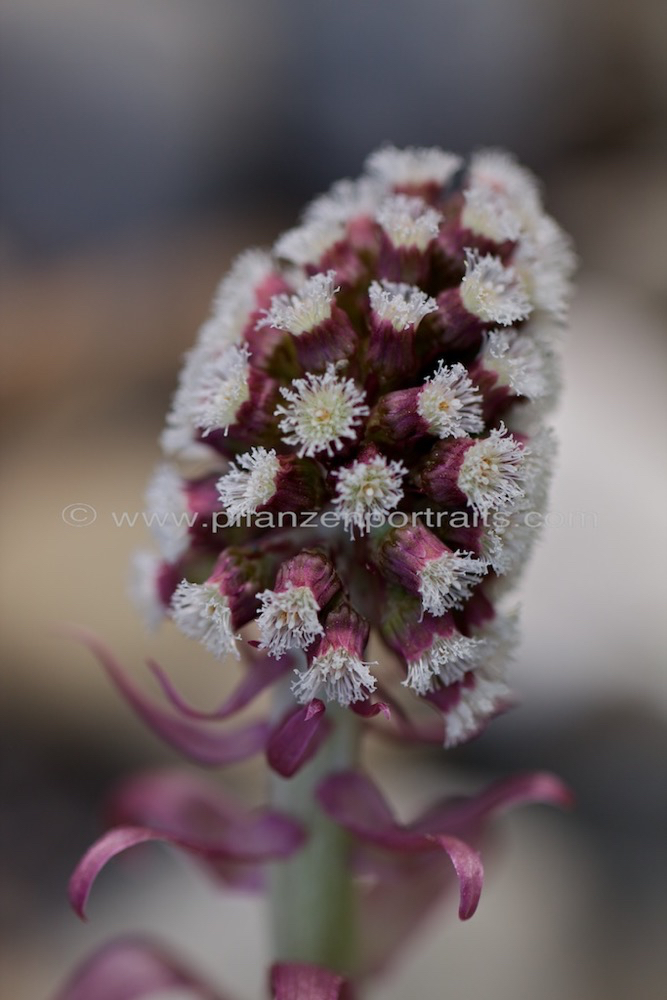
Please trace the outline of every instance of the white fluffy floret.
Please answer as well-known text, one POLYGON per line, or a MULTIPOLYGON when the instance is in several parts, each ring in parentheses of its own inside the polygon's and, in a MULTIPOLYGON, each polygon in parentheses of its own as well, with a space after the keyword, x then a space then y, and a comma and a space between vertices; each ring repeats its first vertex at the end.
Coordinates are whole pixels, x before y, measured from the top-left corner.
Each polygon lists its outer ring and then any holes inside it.
POLYGON ((438 234, 442 216, 434 209, 428 206, 422 199, 399 194, 385 199, 376 214, 376 219, 387 235, 395 248, 414 248, 423 252, 438 234))
POLYGON ((521 276, 534 307, 552 316, 560 322, 566 320, 572 291, 572 277, 576 264, 576 257, 569 238, 550 216, 540 214, 531 224, 525 236, 520 243, 514 259, 516 270, 521 276))
POLYGON ((533 520, 523 503, 518 509, 506 514, 502 512, 491 515, 482 539, 482 552, 495 573, 500 576, 505 575, 526 559, 536 539, 538 525, 533 526, 533 520))
POLYGON ((146 490, 146 519, 162 556, 168 561, 175 562, 188 547, 188 532, 195 522, 196 514, 188 512, 182 478, 171 464, 162 464, 157 467, 146 490))
POLYGON ((430 432, 442 439, 450 437, 458 437, 481 432, 485 426, 482 417, 482 400, 478 389, 472 382, 464 365, 458 363, 447 367, 441 359, 435 373, 426 380, 418 396, 417 403, 417 411, 427 425, 430 432))
POLYGON ((496 613, 492 619, 481 626, 473 630, 475 638, 480 640, 480 655, 476 670, 476 675, 491 681, 502 682, 506 680, 510 666, 515 658, 520 636, 519 629, 519 609, 515 607, 504 613, 496 613))
POLYGON ((458 486, 467 497, 471 506, 483 516, 490 511, 507 507, 522 499, 525 494, 524 486, 526 477, 525 464, 528 451, 510 434, 502 423, 499 428, 492 430, 488 437, 479 440, 466 451, 458 475, 458 486))
POLYGON ((518 215, 533 215, 541 211, 541 200, 538 182, 533 174, 527 169, 519 164, 514 157, 504 151, 491 149, 479 151, 472 156, 468 172, 470 188, 481 188, 498 193, 509 203, 518 215))
POLYGON ((343 467, 334 474, 337 478, 336 495, 333 503, 341 515, 346 526, 353 533, 356 526, 362 535, 375 524, 380 523, 394 510, 403 497, 402 480, 407 473, 406 467, 399 461, 389 461, 384 455, 376 455, 367 461, 359 460, 347 467, 343 467))
POLYGON ((423 318, 430 313, 438 309, 436 301, 416 286, 400 283, 395 283, 383 280, 382 282, 373 281, 369 288, 369 297, 371 308, 379 319, 392 325, 397 332, 402 332, 409 328, 416 329, 423 318))
POLYGON ((220 500, 229 518, 233 520, 242 518, 255 513, 258 508, 268 503, 275 494, 277 487, 277 476, 280 469, 280 462, 274 449, 268 450, 262 447, 253 447, 250 451, 237 457, 227 473, 218 481, 217 487, 220 500))
POLYGON ((325 273, 319 273, 307 279, 297 294, 290 295, 282 294, 276 296, 272 299, 270 308, 258 324, 258 328, 269 326, 287 331, 296 336, 312 330, 331 317, 335 294, 339 289, 335 284, 335 271, 325 273))
POLYGON ((511 328, 506 330, 495 329, 489 332, 481 354, 481 359, 484 369, 496 373, 498 385, 510 388, 514 394, 533 400, 543 399, 547 394, 552 394, 556 376, 555 369, 556 363, 554 355, 546 350, 544 345, 524 333, 511 328))
POLYGON ((491 621, 475 631, 476 637, 481 640, 479 651, 479 660, 474 669, 474 680, 472 686, 461 686, 458 703, 447 713, 445 747, 452 747, 474 736, 488 719, 504 708, 511 700, 511 691, 506 681, 509 664, 513 658, 518 641, 518 618, 516 610, 504 615, 496 615, 491 621))
POLYGON ((481 257, 477 251, 466 250, 465 273, 460 288, 461 299, 467 311, 485 322, 497 323, 502 326, 507 326, 528 317, 532 308, 522 280, 513 267, 505 267, 499 257, 488 254, 481 257))
MULTIPOLYGON (((551 429, 541 429, 531 440, 529 449, 524 462, 524 485, 525 495, 507 514, 502 510, 491 515, 482 537, 482 550, 496 574, 504 577, 512 573, 512 583, 516 582, 518 574, 527 564, 529 555, 539 536, 547 503, 550 484, 553 472, 553 460, 556 453, 555 435, 551 429)), ((506 589, 504 585, 499 588, 497 582, 493 585, 495 591, 506 589)))
POLYGON ((464 228, 498 243, 518 240, 522 230, 522 222, 507 194, 501 191, 482 184, 473 184, 464 191, 464 206, 461 216, 461 223, 464 228))
POLYGON ((218 287, 215 297, 212 315, 200 332, 200 343, 209 348, 223 349, 239 342, 249 318, 256 306, 256 289, 274 269, 274 264, 269 254, 260 250, 248 250, 240 255, 234 262, 228 273, 218 287))
POLYGON ((257 595, 262 604, 257 620, 261 638, 260 648, 267 649, 276 657, 293 648, 304 649, 318 636, 323 635, 323 628, 318 617, 320 609, 311 589, 306 586, 296 586, 290 585, 286 590, 278 592, 267 590, 257 595))
POLYGON ((321 694, 328 701, 347 706, 366 697, 368 693, 374 690, 377 682, 370 669, 375 664, 363 661, 343 647, 331 647, 322 654, 314 658, 307 668, 295 671, 297 678, 292 685, 292 690, 298 702, 304 704, 321 694))
POLYGON ((531 436, 524 463, 524 479, 527 502, 543 505, 547 499, 553 474, 554 464, 558 449, 556 436, 552 428, 544 427, 531 436))
POLYGON ((431 183, 445 185, 461 167, 463 159, 455 154, 443 151, 437 148, 409 147, 401 149, 389 145, 381 148, 370 155, 365 165, 369 173, 387 184, 395 186, 420 186, 431 183))
POLYGON ((275 412, 282 417, 279 425, 285 443, 296 446, 300 457, 307 456, 311 457, 324 450, 329 455, 342 448, 344 439, 356 439, 358 425, 370 410, 364 402, 365 396, 352 379, 344 379, 337 376, 334 365, 330 365, 323 375, 308 374, 303 378, 293 380, 289 388, 281 387, 280 391, 289 406, 278 405, 275 412))
POLYGON ((276 256, 301 267, 311 264, 317 264, 328 250, 343 238, 345 234, 345 225, 343 220, 332 215, 328 217, 313 217, 301 225, 286 232, 279 238, 274 247, 276 256))
POLYGON ((331 225, 346 223, 356 217, 372 216, 377 209, 384 192, 376 179, 363 177, 355 180, 344 179, 335 183, 329 192, 314 199, 307 207, 304 213, 304 224, 319 223, 331 225))
POLYGON ((419 590, 424 611, 439 617, 452 608, 460 607, 470 595, 472 590, 484 576, 487 566, 486 562, 469 553, 447 552, 425 562, 419 575, 419 590))
POLYGON ((199 640, 211 653, 220 658, 229 653, 234 653, 238 658, 239 654, 236 643, 240 636, 234 634, 232 628, 231 611, 227 599, 214 584, 206 583, 202 584, 190 583, 184 580, 180 583, 171 600, 171 618, 177 626, 187 637, 199 640))
POLYGON ((454 707, 448 710, 446 717, 446 732, 444 744, 446 749, 450 749, 475 736, 488 720, 504 708, 511 699, 511 690, 505 681, 487 676, 480 669, 474 673, 474 686, 461 686, 459 699, 454 707))
POLYGON ((190 404, 191 423, 204 432, 204 436, 215 430, 227 431, 237 420, 239 410, 250 397, 248 378, 249 374, 249 353, 245 347, 231 346, 219 356, 212 357, 208 365, 202 367, 196 383, 192 386, 190 404))
POLYGON ((465 674, 474 668, 484 644, 483 640, 471 639, 456 633, 450 636, 436 636, 430 648, 419 658, 408 663, 408 674, 402 685, 410 688, 420 695, 424 695, 435 688, 437 678, 447 685, 462 679, 465 674))
POLYGON ((186 356, 166 419, 166 425, 160 436, 160 444, 165 455, 175 460, 207 460, 211 453, 211 449, 195 439, 197 429, 192 415, 193 401, 196 397, 197 388, 204 373, 210 356, 209 351, 198 344, 186 356))
POLYGON ((519 628, 519 609, 515 607, 504 613, 496 613, 493 618, 474 630, 475 637, 484 641, 484 654, 480 665, 490 676, 506 678, 508 667, 514 658, 520 637, 519 628))

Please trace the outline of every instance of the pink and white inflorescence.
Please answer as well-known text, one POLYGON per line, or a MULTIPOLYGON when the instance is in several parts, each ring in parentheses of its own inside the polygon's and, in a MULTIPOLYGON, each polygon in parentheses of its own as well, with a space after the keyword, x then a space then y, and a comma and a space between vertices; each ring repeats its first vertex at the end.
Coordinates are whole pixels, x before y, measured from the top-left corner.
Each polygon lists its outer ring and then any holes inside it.
POLYGON ((306 209, 301 224, 281 237, 271 252, 251 251, 240 256, 219 288, 212 311, 185 363, 161 440, 166 457, 150 488, 151 509, 160 513, 159 558, 142 560, 142 579, 135 589, 153 622, 162 614, 219 657, 237 651, 249 639, 277 659, 302 651, 291 683, 295 706, 334 701, 370 717, 374 707, 395 703, 391 669, 379 668, 365 648, 371 631, 384 641, 399 669, 393 675, 413 696, 441 714, 447 747, 468 740, 511 701, 506 674, 516 636, 515 615, 498 606, 526 563, 546 502, 555 442, 544 423, 558 390, 558 339, 566 320, 574 256, 567 237, 544 211, 536 179, 504 152, 484 151, 464 160, 436 149, 384 147, 372 155, 360 180, 340 182, 306 209))

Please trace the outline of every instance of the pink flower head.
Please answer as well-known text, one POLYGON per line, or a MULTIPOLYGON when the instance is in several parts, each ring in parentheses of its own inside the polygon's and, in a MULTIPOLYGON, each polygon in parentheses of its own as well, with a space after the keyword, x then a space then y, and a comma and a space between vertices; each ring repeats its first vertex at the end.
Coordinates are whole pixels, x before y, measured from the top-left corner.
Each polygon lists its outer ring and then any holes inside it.
MULTIPOLYGON (((279 238, 270 253, 251 251, 233 265, 185 363, 160 442, 166 456, 150 484, 147 505, 159 554, 139 557, 133 590, 151 624, 166 618, 220 659, 237 656, 241 674, 221 704, 199 708, 185 700, 160 665, 147 661, 162 702, 135 683, 98 638, 79 632, 123 697, 159 738, 190 760, 210 768, 265 754, 277 796, 301 789, 291 807, 249 811, 208 785, 171 775, 141 777, 123 787, 112 802, 113 827, 92 846, 76 868, 69 892, 80 915, 97 874, 116 855, 141 843, 163 841, 196 858, 216 880, 249 888, 263 884, 265 863, 289 858, 288 891, 317 888, 330 859, 319 836, 338 852, 339 867, 322 883, 333 892, 349 884, 348 859, 356 880, 351 889, 362 929, 373 927, 355 961, 276 961, 268 976, 274 1000, 350 1000, 353 980, 379 968, 455 876, 462 920, 474 913, 483 885, 479 843, 491 812, 518 801, 567 802, 565 789, 551 776, 530 775, 503 782, 472 799, 441 802, 407 825, 399 823, 376 786, 350 767, 351 733, 373 729, 401 739, 456 746, 479 735, 493 717, 513 703, 507 674, 517 640, 516 615, 498 604, 526 563, 536 533, 529 515, 546 507, 554 443, 544 421, 558 389, 558 334, 566 316, 574 258, 568 239, 544 211, 536 181, 505 154, 487 150, 464 160, 438 149, 384 147, 371 156, 360 179, 341 182, 307 208, 299 225, 279 238), (276 683, 280 687, 273 709, 228 725, 276 683), (373 632, 392 655, 381 667, 367 650, 373 632)), ((132 1000, 155 990, 182 986, 206 1000, 223 999, 182 964, 150 943, 126 941, 98 955, 74 978, 59 1000, 132 1000)), ((301 930, 320 913, 299 912, 301 930)))
MULTIPOLYGON (((493 152, 476 154, 466 167, 458 156, 437 150, 384 148, 370 157, 364 177, 337 185, 307 208, 301 224, 278 240, 272 253, 243 255, 220 287, 214 309, 187 361, 163 439, 173 463, 160 471, 151 491, 154 512, 179 511, 182 519, 157 530, 163 561, 143 564, 142 601, 152 622, 168 608, 177 625, 219 655, 241 651, 246 626, 255 621, 261 648, 280 659, 289 650, 305 650, 311 663, 316 643, 323 643, 334 597, 377 632, 384 628, 384 595, 396 587, 418 600, 418 620, 408 627, 425 645, 417 655, 404 631, 392 641, 406 685, 419 699, 437 695, 433 688, 468 666, 478 680, 458 678, 447 703, 476 701, 475 718, 490 717, 508 698, 481 694, 482 638, 461 632, 456 622, 480 589, 491 602, 519 573, 537 532, 525 523, 531 508, 544 509, 553 445, 542 423, 557 386, 555 333, 561 322, 573 259, 565 238, 542 210, 537 185, 509 157, 493 152), (229 549, 254 554, 239 569, 215 579, 216 562, 229 549), (211 471, 196 479, 180 473, 183 458, 195 452, 211 471)), ((341 700, 342 687, 329 681, 313 684, 313 670, 295 689, 294 719, 310 687, 324 703, 341 700)), ((355 691, 373 692, 370 666, 355 691)), ((344 653, 326 649, 320 655, 340 661, 344 653)), ((357 651, 358 664, 369 664, 365 650, 357 651)))

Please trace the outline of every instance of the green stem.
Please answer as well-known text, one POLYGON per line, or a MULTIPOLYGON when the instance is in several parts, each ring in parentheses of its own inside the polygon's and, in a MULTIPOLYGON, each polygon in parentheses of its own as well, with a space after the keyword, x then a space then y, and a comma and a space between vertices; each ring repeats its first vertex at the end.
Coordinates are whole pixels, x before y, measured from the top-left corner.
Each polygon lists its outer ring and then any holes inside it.
POLYGON ((314 759, 289 780, 272 775, 271 799, 274 806, 298 819, 308 830, 309 838, 304 847, 292 858, 271 867, 271 915, 275 959, 282 961, 296 961, 323 965, 341 974, 351 973, 355 958, 355 896, 348 864, 349 836, 325 816, 315 800, 314 790, 326 775, 355 766, 357 761, 359 737, 359 720, 349 711, 329 704, 326 715, 334 724, 333 731, 314 759))

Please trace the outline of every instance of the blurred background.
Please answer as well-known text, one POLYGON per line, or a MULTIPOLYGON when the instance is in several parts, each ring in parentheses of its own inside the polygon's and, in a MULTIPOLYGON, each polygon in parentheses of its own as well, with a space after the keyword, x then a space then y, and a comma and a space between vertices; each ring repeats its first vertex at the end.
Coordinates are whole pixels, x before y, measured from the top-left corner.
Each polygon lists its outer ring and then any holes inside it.
MULTIPOLYGON (((111 511, 141 509, 144 485, 158 454, 156 441, 180 361, 232 256, 250 244, 270 245, 306 200, 339 177, 357 175, 367 154, 381 143, 436 145, 462 153, 491 144, 512 149, 544 178, 548 208, 573 236, 582 262, 565 357, 566 388, 556 421, 562 454, 552 500, 553 519, 522 586, 523 644, 513 677, 524 703, 492 726, 483 738, 443 760, 370 748, 404 817, 451 784, 473 787, 515 769, 552 768, 574 787, 579 807, 570 817, 536 808, 504 820, 480 911, 469 925, 459 925, 449 899, 392 971, 368 992, 369 1000, 480 1000, 657 1000, 665 991, 667 684, 665 678, 665 353, 667 194, 665 170, 665 7, 654 0, 336 0, 131 0, 3 0, 0 17, 3 524, 2 869, 2 995, 13 1000, 46 1000, 82 954, 120 929, 154 931, 245 1000, 261 996, 267 944, 260 901, 220 894, 175 854, 157 849, 106 872, 95 889, 89 925, 81 926, 66 908, 65 885, 72 866, 99 829, 99 808, 110 785, 136 768, 176 761, 122 705, 89 655, 56 632, 62 621, 81 621, 104 635, 139 677, 145 654, 154 654, 199 704, 221 697, 235 677, 169 628, 147 637, 124 592, 130 552, 147 541, 140 528, 114 528, 111 511), (80 529, 63 523, 60 510, 72 502, 94 505, 98 520, 80 529)), ((255 800, 261 796, 261 770, 251 763, 225 772, 224 781, 255 800)))

